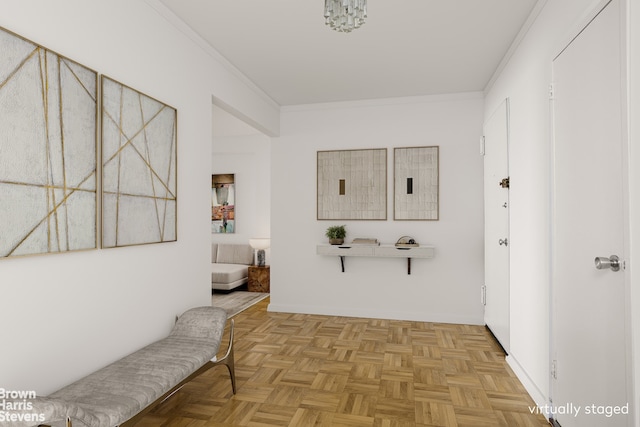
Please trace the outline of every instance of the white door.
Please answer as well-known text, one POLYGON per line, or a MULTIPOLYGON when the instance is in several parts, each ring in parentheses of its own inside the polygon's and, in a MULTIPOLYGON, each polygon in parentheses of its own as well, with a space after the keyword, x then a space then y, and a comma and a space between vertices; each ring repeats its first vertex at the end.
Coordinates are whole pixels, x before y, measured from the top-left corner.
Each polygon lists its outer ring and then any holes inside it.
POLYGON ((553 207, 552 312, 552 367, 552 412, 562 427, 631 426, 631 417, 623 413, 631 410, 626 381, 631 376, 626 372, 625 319, 625 260, 624 164, 622 124, 621 35, 621 19, 619 1, 613 0, 570 43, 553 62, 554 194, 553 207), (595 257, 610 257, 619 256, 621 268, 617 271, 609 268, 596 269, 595 257))
POLYGON ((508 161, 508 99, 505 99, 484 125, 484 169, 485 233, 485 281, 484 296, 485 308, 484 319, 486 324, 506 351, 509 352, 510 338, 509 246, 509 189, 507 185, 503 185, 503 180, 509 178, 508 161))

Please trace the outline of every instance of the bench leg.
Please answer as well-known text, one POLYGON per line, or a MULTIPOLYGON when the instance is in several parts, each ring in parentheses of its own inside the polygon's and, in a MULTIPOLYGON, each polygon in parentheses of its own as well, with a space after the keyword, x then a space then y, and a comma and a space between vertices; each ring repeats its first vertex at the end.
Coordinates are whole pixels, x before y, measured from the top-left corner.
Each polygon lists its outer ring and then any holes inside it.
POLYGON ((228 348, 226 354, 221 358, 211 363, 215 365, 224 365, 228 368, 230 376, 232 387, 233 394, 236 394, 235 364, 233 343, 234 339, 234 319, 230 319, 230 335, 228 348))

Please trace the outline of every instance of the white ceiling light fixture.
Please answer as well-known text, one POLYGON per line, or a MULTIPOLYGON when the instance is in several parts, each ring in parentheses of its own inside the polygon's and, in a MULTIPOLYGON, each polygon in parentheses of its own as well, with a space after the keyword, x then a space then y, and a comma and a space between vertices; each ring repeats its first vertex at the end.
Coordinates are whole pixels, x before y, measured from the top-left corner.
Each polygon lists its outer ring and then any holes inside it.
POLYGON ((333 29, 340 32, 349 32, 360 27, 364 23, 367 16, 367 0, 325 0, 325 23, 333 29))

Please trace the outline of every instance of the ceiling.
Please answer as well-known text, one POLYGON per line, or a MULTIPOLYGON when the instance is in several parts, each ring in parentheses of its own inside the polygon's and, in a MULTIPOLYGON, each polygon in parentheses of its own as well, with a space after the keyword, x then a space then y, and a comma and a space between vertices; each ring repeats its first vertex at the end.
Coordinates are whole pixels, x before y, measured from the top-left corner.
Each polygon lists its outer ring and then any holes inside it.
POLYGON ((282 106, 318 103, 479 91, 486 87, 535 5, 536 0, 369 0, 366 24, 350 33, 337 33, 324 24, 323 0, 159 0, 278 104, 282 106))

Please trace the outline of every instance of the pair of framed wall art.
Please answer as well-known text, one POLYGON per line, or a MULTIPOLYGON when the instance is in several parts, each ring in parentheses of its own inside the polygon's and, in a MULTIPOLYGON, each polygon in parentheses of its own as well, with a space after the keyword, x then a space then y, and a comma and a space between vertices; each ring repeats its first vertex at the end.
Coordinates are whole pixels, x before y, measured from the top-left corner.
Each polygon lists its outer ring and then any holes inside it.
MULTIPOLYGON (((317 151, 317 220, 387 220, 387 148, 380 149, 317 151)), ((435 146, 394 148, 394 220, 439 220, 439 147, 435 146)))
POLYGON ((176 241, 177 185, 177 110, 67 58, 6 30, 0 28, 0 257, 94 249, 98 247, 98 223, 101 223, 101 247, 105 248, 176 241))

